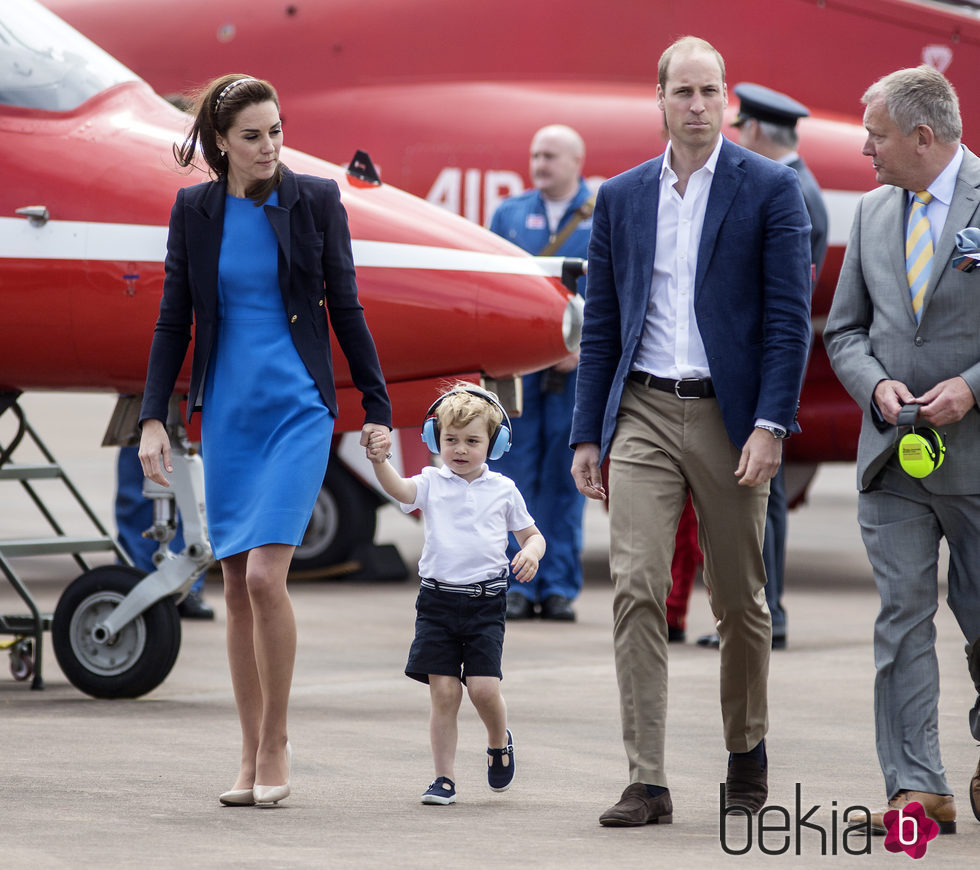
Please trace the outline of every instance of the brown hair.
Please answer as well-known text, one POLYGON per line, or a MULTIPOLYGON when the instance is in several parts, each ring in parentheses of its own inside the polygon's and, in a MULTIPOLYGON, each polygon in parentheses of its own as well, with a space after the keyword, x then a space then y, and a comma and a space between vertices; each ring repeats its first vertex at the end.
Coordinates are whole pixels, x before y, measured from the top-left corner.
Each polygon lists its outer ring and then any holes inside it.
MULTIPOLYGON (((276 91, 270 83, 244 74, 228 74, 213 80, 192 96, 194 120, 189 133, 181 145, 174 144, 173 151, 177 163, 182 167, 192 166, 199 152, 213 175, 220 178, 228 174, 228 159, 218 148, 216 134, 225 137, 239 113, 249 105, 272 101, 279 110, 280 105, 276 91)), ((245 192, 256 204, 262 204, 278 186, 282 177, 282 164, 278 163, 273 177, 253 183, 245 192)))
POLYGON ((662 90, 666 90, 666 86, 670 63, 676 53, 691 53, 695 51, 702 51, 713 55, 717 61, 720 69, 722 82, 724 85, 726 76, 724 59, 718 50, 706 40, 693 36, 685 36, 678 39, 664 50, 659 60, 658 67, 658 82, 662 90))

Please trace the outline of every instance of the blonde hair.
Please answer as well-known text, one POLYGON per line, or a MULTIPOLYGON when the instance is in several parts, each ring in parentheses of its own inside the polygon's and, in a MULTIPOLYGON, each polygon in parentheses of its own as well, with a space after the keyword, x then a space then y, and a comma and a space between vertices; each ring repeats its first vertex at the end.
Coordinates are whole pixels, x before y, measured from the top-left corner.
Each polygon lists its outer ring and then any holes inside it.
POLYGON ((463 428, 475 420, 483 420, 487 423, 488 437, 492 438, 503 421, 503 414, 499 405, 499 398, 492 392, 465 381, 460 381, 451 385, 443 394, 434 412, 440 432, 445 431, 448 427, 463 428))

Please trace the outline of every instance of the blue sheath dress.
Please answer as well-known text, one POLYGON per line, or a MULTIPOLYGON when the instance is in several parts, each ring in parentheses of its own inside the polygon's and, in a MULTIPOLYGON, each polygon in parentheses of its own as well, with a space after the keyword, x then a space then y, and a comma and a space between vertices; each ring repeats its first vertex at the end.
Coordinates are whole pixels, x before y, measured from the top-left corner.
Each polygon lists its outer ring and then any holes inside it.
MULTIPOLYGON (((292 341, 278 281, 278 244, 263 208, 251 200, 227 196, 219 264, 219 322, 216 342, 209 359, 202 410, 202 438, 208 530, 214 555, 218 560, 268 543, 298 544, 302 539, 325 474, 334 421, 292 341)), ((266 202, 277 205, 276 192, 266 202)))

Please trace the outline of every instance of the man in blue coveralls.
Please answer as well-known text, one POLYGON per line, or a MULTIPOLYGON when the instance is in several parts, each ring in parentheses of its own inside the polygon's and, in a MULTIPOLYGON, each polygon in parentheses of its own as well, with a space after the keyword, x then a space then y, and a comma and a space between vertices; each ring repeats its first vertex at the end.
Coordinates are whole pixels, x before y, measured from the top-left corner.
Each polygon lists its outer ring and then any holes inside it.
MULTIPOLYGON (((525 498, 529 510, 548 543, 548 552, 533 582, 512 587, 507 596, 507 620, 529 619, 537 613, 544 619, 572 621, 576 618, 572 603, 581 591, 583 580, 581 558, 584 497, 579 494, 569 472, 568 444, 575 394, 577 355, 572 355, 559 364, 523 377, 523 412, 513 420, 513 448, 493 465, 494 469, 513 479, 525 498)), ((586 258, 591 228, 592 196, 581 175, 586 147, 579 133, 565 125, 549 125, 539 130, 532 139, 530 153, 530 175, 534 189, 505 200, 494 213, 489 229, 533 254, 586 258)), ((585 293, 585 278, 579 280, 578 293, 585 293)))

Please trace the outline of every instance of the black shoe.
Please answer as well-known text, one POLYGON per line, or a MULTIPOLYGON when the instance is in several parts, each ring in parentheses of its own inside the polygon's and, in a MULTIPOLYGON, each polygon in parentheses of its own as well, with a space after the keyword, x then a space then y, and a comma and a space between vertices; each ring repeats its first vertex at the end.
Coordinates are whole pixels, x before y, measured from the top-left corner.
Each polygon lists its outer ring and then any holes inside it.
POLYGON ((205 602, 199 593, 191 591, 183 601, 178 606, 178 611, 181 619, 198 620, 214 620, 215 616, 214 610, 205 602))
POLYGON ((647 788, 643 783, 633 783, 624 791, 618 803, 604 812, 599 819, 600 825, 608 827, 634 827, 649 824, 671 824, 673 809, 669 790, 665 789, 657 798, 650 798, 647 788))
POLYGON ((541 618, 546 620, 567 621, 575 621, 576 615, 573 609, 571 600, 561 595, 550 595, 543 602, 541 606, 541 618))
POLYGON ((533 618, 534 612, 533 603, 525 596, 520 593, 514 592, 508 592, 506 596, 506 620, 527 620, 533 618))
POLYGON ((685 629, 668 625, 668 633, 667 635, 668 643, 684 643, 686 639, 686 633, 685 629))
POLYGON ((787 648, 787 639, 786 635, 773 635, 771 643, 771 648, 774 650, 782 650, 787 648))
POLYGON ((764 740, 761 744, 762 763, 753 758, 750 753, 730 753, 726 783, 726 808, 736 805, 744 807, 752 813, 756 813, 764 807, 768 795, 767 770, 767 761, 764 740))

